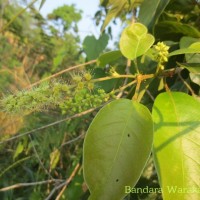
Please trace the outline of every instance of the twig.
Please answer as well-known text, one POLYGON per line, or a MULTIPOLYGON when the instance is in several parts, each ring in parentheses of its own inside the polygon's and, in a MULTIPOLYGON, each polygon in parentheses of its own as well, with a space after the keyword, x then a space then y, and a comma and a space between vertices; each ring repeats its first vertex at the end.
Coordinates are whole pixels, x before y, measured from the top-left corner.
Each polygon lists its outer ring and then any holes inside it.
POLYGON ((133 95, 133 100, 137 101, 138 99, 139 92, 141 83, 142 82, 142 78, 141 75, 138 75, 137 78, 137 83, 134 96, 133 95))
POLYGON ((127 74, 124 75, 110 76, 99 78, 90 80, 92 81, 90 82, 95 82, 93 83, 97 82, 109 80, 114 79, 116 79, 127 78, 125 79, 130 78, 134 79, 137 77, 134 75, 125 75, 127 74))
POLYGON ((37 151, 33 142, 32 143, 32 138, 30 134, 29 133, 29 137, 34 151, 37 158, 39 162, 41 167, 42 167, 47 175, 52 179, 53 179, 53 178, 46 168, 44 166, 41 160, 37 151))
POLYGON ((168 86, 166 81, 166 77, 164 77, 163 82, 164 80, 164 85, 166 92, 170 92, 170 90, 168 86))
POLYGON ((45 129, 58 124, 71 119, 77 118, 90 113, 97 109, 101 107, 101 106, 98 107, 89 109, 89 110, 84 111, 80 113, 74 114, 76 115, 70 116, 65 118, 49 124, 38 128, 32 130, 21 134, 2 141, 0 141, 0 144, 2 144, 6 142, 12 141, 13 140, 24 136, 35 132, 38 131, 45 129))
POLYGON ((28 183, 18 183, 14 185, 6 187, 0 189, 0 192, 2 192, 18 188, 23 187, 25 187, 39 185, 53 183, 60 182, 64 180, 58 180, 52 179, 54 180, 49 180, 36 182, 28 183))
POLYGON ((186 87, 187 87, 190 92, 191 92, 192 96, 196 96, 194 92, 190 86, 183 78, 180 73, 180 70, 178 73, 178 76, 186 87))
POLYGON ((154 103, 155 99, 149 90, 147 88, 146 92, 154 103))
POLYGON ((52 196, 53 196, 55 192, 61 188, 62 188, 61 192, 59 194, 56 199, 56 200, 60 200, 59 199, 62 195, 64 191, 78 171, 80 167, 80 166, 79 162, 75 167, 69 178, 63 183, 62 183, 54 188, 45 200, 50 200, 52 196))
POLYGON ((66 145, 70 144, 82 138, 83 138, 84 134, 83 132, 82 135, 81 133, 78 137, 74 138, 73 139, 66 142, 61 145, 60 148, 61 148, 66 145))
MULTIPOLYGON (((127 62, 125 71, 127 76, 129 74, 130 74, 131 60, 128 59, 127 62)), ((120 90, 122 91, 116 96, 119 98, 123 95, 124 90, 120 90)), ((123 86, 127 85, 128 79, 129 78, 125 78, 123 85, 123 86)))
POLYGON ((114 90, 114 92, 119 92, 118 96, 117 94, 117 98, 118 100, 121 96, 121 91, 123 91, 128 87, 136 83, 138 81, 135 80, 125 85, 118 89, 114 90))
POLYGON ((80 167, 80 164, 78 163, 73 171, 70 176, 66 181, 66 183, 56 198, 56 200, 59 200, 61 197, 66 188, 72 180, 78 171, 80 167))
POLYGON ((78 68, 84 66, 91 64, 96 62, 96 60, 91 60, 91 61, 81 64, 74 66, 72 66, 59 72, 52 75, 36 82, 28 86, 27 88, 30 88, 41 83, 42 82, 43 82, 56 77, 64 73, 78 68))

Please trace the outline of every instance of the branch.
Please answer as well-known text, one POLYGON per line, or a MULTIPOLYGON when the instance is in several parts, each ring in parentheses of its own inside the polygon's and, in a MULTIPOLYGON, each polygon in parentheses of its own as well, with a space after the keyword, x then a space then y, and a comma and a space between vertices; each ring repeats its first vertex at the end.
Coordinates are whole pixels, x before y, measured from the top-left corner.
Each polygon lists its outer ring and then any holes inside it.
POLYGON ((78 163, 73 171, 70 176, 66 181, 66 183, 56 198, 56 200, 59 200, 64 192, 66 188, 72 180, 78 171, 80 167, 80 164, 78 163))
POLYGON ((53 196, 56 191, 63 187, 64 189, 63 188, 57 197, 56 200, 59 200, 60 197, 64 191, 62 190, 66 190, 65 189, 69 184, 78 171, 80 167, 80 166, 79 162, 75 167, 69 178, 63 183, 62 183, 54 188, 45 200, 50 200, 52 196, 53 196))
POLYGON ((30 141, 32 145, 33 150, 39 162, 40 166, 44 169, 45 173, 49 176, 48 178, 54 179, 53 178, 46 168, 45 167, 42 162, 37 151, 33 142, 32 139, 31 135, 29 135, 30 141))
POLYGON ((178 73, 178 77, 180 78, 183 83, 188 89, 190 91, 193 97, 194 96, 195 97, 196 96, 195 93, 190 86, 183 78, 181 75, 180 71, 181 72, 180 70, 178 73))
POLYGON ((36 82, 32 84, 29 86, 27 87, 30 88, 41 83, 42 82, 43 82, 56 77, 64 73, 78 68, 84 66, 95 63, 97 61, 95 60, 91 60, 91 61, 81 64, 74 66, 72 66, 59 72, 52 75, 36 82))
POLYGON ((14 185, 6 187, 0 189, 0 192, 2 192, 18 188, 23 187, 25 187, 39 185, 53 183, 60 182, 64 180, 57 180, 53 179, 55 180, 49 180, 36 182, 30 183, 18 183, 14 185))
POLYGON ((23 158, 17 161, 5 169, 0 173, 0 177, 9 170, 11 169, 22 162, 32 157, 33 156, 29 156, 24 158, 23 158))
POLYGON ((81 134, 75 138, 72 139, 62 144, 60 147, 61 148, 66 145, 70 144, 84 137, 84 133, 81 134))
POLYGON ((13 140, 24 136, 35 132, 38 131, 45 129, 58 124, 71 119, 77 118, 90 113, 97 109, 101 107, 101 106, 98 107, 89 109, 89 110, 81 112, 81 113, 76 114, 72 116, 70 116, 55 122, 49 124, 38 128, 32 130, 21 134, 19 135, 17 135, 8 139, 1 141, 0 144, 2 144, 6 142, 12 141, 13 140))

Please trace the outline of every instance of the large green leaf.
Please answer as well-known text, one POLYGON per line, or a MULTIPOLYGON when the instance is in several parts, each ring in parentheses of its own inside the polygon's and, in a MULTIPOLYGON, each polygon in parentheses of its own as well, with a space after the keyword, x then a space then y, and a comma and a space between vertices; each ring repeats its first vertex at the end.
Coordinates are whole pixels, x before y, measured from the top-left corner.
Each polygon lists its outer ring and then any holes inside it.
POLYGON ((189 200, 187 199, 195 200, 199 199, 200 175, 200 107, 200 103, 192 97, 186 94, 178 92, 161 93, 156 99, 153 108, 154 131, 154 145, 153 150, 156 167, 159 177, 160 183, 162 187, 164 200, 189 200))
POLYGON ((153 137, 153 125, 151 115, 146 107, 136 102, 126 99, 119 99, 121 100, 116 100, 110 103, 100 110, 91 124, 87 132, 86 137, 84 142, 83 157, 84 177, 91 193, 90 200, 120 200, 126 195, 124 190, 126 186, 134 186, 138 180, 148 158, 151 150, 153 137))
POLYGON ((106 47, 108 43, 109 37, 107 34, 102 34, 99 39, 97 39, 93 36, 88 36, 84 39, 83 44, 83 48, 87 56, 88 60, 92 60, 97 58, 99 55, 106 47))
POLYGON ((127 58, 132 60, 142 55, 150 49, 154 42, 155 41, 153 36, 147 33, 147 29, 143 24, 139 23, 134 23, 132 24, 126 28, 124 30, 121 36, 120 41, 120 49, 123 55, 127 58))
POLYGON ((171 0, 164 0, 166 1, 160 0, 144 0, 140 8, 139 14, 139 18, 140 22, 147 26, 151 31, 153 27, 157 21, 163 11, 167 5, 170 1, 171 0))

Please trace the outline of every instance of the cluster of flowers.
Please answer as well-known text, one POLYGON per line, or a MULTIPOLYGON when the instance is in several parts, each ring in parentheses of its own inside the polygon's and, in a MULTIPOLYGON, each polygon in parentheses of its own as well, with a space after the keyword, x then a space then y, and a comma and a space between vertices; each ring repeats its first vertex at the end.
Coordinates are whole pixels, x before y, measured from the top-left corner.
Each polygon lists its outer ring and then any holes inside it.
POLYGON ((41 111, 46 109, 59 107, 63 114, 70 114, 84 111, 90 108, 97 107, 111 98, 115 98, 114 92, 107 93, 102 89, 94 89, 94 83, 91 82, 92 76, 89 72, 81 76, 74 76, 72 81, 72 85, 62 82, 57 81, 47 82, 43 83, 36 87, 18 92, 19 93, 9 95, 0 100, 0 107, 6 112, 15 114, 26 115, 32 112, 37 111, 41 111))
POLYGON ((155 59, 159 64, 160 69, 164 69, 164 65, 162 65, 168 61, 168 57, 169 51, 168 53, 169 47, 170 46, 168 46, 162 42, 158 42, 155 46, 154 44, 154 48, 156 52, 155 57, 155 59))
POLYGON ((109 93, 106 93, 103 89, 99 89, 91 93, 86 87, 85 89, 84 89, 77 91, 74 97, 67 97, 67 99, 60 104, 59 107, 61 108, 62 112, 62 114, 70 114, 82 112, 90 108, 93 108, 98 107, 112 98, 116 98, 113 92, 109 93))

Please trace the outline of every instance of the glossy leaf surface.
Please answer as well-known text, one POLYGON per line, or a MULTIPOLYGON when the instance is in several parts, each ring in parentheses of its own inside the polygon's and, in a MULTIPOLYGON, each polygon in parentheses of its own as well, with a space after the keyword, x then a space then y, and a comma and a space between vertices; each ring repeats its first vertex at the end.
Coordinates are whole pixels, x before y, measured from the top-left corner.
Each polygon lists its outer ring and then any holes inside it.
POLYGON ((154 145, 153 149, 156 168, 163 191, 163 196, 164 200, 174 199, 178 200, 199 199, 199 194, 197 190, 200 186, 200 115, 200 103, 192 97, 186 94, 178 92, 171 93, 162 93, 156 98, 153 109, 154 131, 155 129, 154 138, 154 145))
POLYGON ((126 195, 124 190, 126 186, 134 186, 139 178, 151 151, 153 136, 153 125, 151 115, 146 107, 136 102, 126 99, 119 99, 121 100, 116 100, 108 104, 103 108, 99 112, 94 119, 89 128, 86 135, 83 152, 84 158, 83 156, 84 177, 91 193, 90 200, 120 200, 126 195))

